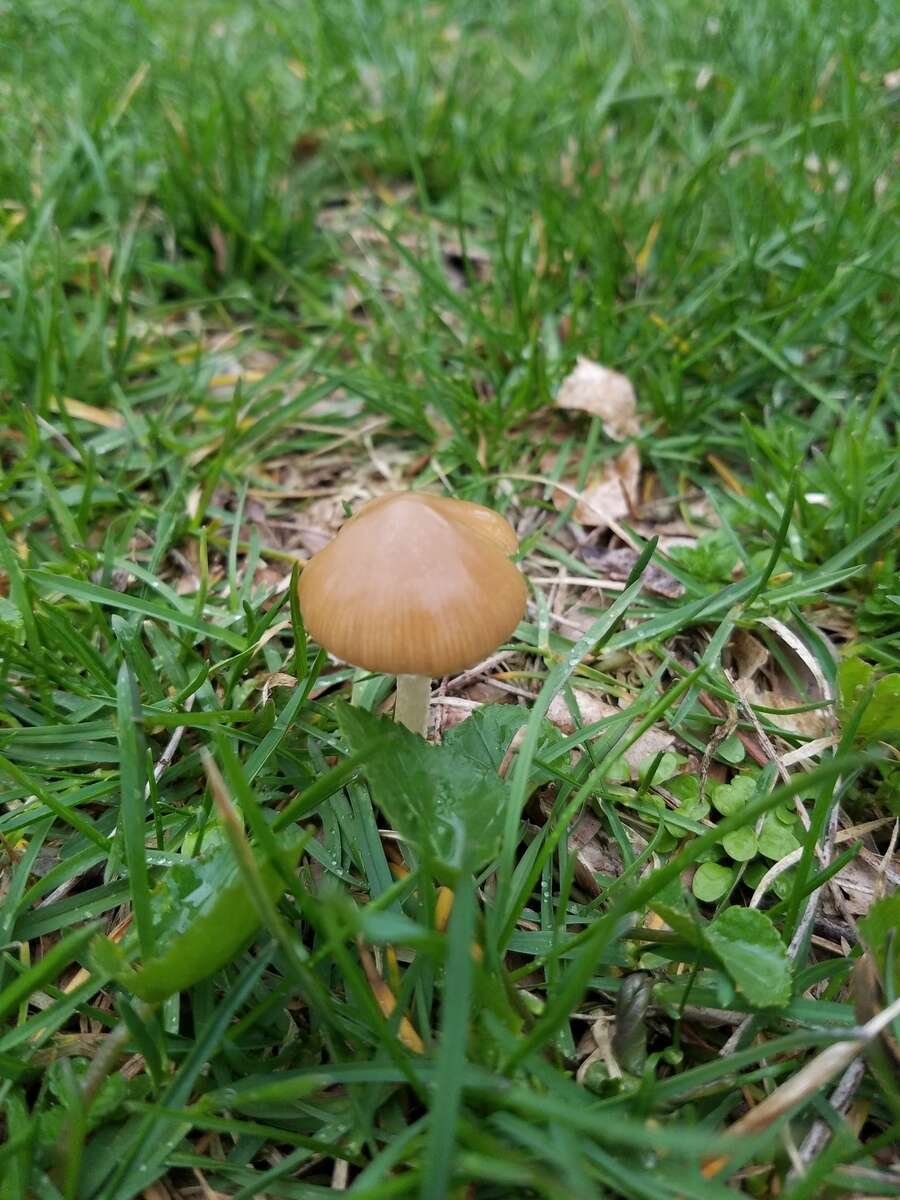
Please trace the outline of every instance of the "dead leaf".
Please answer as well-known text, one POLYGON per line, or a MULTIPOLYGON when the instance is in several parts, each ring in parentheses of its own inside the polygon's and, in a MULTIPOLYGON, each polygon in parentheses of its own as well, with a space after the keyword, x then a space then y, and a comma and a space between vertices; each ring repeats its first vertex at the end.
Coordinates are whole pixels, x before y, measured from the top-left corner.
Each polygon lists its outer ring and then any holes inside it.
MULTIPOLYGON (((619 455, 603 463, 599 471, 590 476, 576 503, 573 515, 574 520, 584 525, 599 528, 608 528, 630 514, 632 498, 636 496, 640 478, 641 463, 637 447, 632 442, 619 455)), ((567 491, 557 488, 553 495, 554 504, 561 511, 565 509, 571 498, 567 491)))
POLYGON ((275 672, 265 677, 261 691, 261 701, 263 705, 267 704, 274 688, 280 687, 289 688, 294 688, 298 682, 295 677, 283 672, 275 672))
POLYGON ((733 634, 730 647, 734 660, 737 675, 740 680, 751 680, 760 668, 766 665, 769 660, 769 652, 763 644, 746 630, 739 628, 733 634))
POLYGON ((298 544, 311 555, 316 553, 331 541, 347 517, 342 501, 347 497, 335 495, 321 498, 314 501, 298 514, 294 530, 298 544))
POLYGON ((125 420, 121 413, 113 410, 100 408, 69 397, 51 397, 50 402, 50 408, 56 411, 66 411, 70 417, 83 420, 111 429, 122 429, 125 425, 125 420))
POLYGON ((631 382, 625 375, 581 356, 575 368, 564 380, 557 395, 556 404, 559 408, 581 411, 600 418, 608 436, 619 441, 640 435, 640 428, 636 413, 636 395, 631 382))
MULTIPOLYGON (((611 877, 618 877, 624 869, 620 851, 605 835, 600 820, 586 811, 572 829, 567 839, 569 851, 575 856, 575 877, 580 887, 592 896, 600 895, 602 890, 595 876, 601 874, 611 877)), ((545 817, 549 817, 553 809, 552 801, 542 798, 540 802, 541 811, 545 817)))
POLYGON ((588 1054, 581 1063, 576 1074, 576 1082, 583 1086, 590 1067, 599 1062, 603 1063, 610 1079, 622 1079, 622 1071, 613 1052, 611 1041, 611 1017, 604 1016, 595 1021, 588 1037, 583 1038, 579 1044, 579 1052, 588 1054))
MULTIPOLYGON (((360 939, 358 943, 358 951, 366 977, 375 998, 385 1017, 389 1019, 395 1010, 397 1003, 395 995, 381 977, 378 972, 371 954, 360 939)), ((425 1052, 424 1044, 408 1018, 404 1015, 400 1019, 396 1035, 401 1043, 413 1052, 421 1054, 425 1052)))
MULTIPOLYGON (((621 581, 627 580, 639 557, 638 553, 629 547, 615 548, 600 548, 588 545, 579 548, 580 556, 587 565, 609 579, 621 581)), ((642 578, 645 590, 670 598, 679 598, 685 594, 685 586, 661 567, 651 562, 647 567, 642 578)))
POLYGON ((870 862, 865 861, 861 855, 857 855, 844 866, 835 878, 845 898, 845 910, 855 916, 866 915, 881 892, 883 886, 877 867, 870 862))
MULTIPOLYGON (((796 713, 765 714, 767 719, 782 729, 815 739, 822 737, 828 732, 831 724, 829 717, 829 708, 825 708, 796 713)), ((789 709, 803 704, 804 700, 795 696, 789 696, 769 690, 752 688, 753 694, 749 699, 749 703, 769 708, 784 708, 789 709)))
MULTIPOLYGON (((662 729, 653 727, 647 730, 624 753, 622 757, 631 770, 636 772, 640 766, 660 752, 670 750, 675 740, 673 735, 662 729)), ((591 693, 580 689, 572 689, 572 694, 577 706, 582 725, 589 725, 605 718, 620 714, 623 710, 610 704, 591 693)), ((575 731, 575 723, 564 696, 558 694, 551 702, 547 714, 548 719, 567 736, 575 731)))
MULTIPOLYGON (((589 725, 613 715, 619 711, 616 707, 600 699, 592 693, 578 689, 572 689, 571 693, 576 705, 582 725, 589 725)), ((547 714, 548 719, 566 736, 575 732, 575 722, 564 695, 558 693, 551 702, 547 714)))

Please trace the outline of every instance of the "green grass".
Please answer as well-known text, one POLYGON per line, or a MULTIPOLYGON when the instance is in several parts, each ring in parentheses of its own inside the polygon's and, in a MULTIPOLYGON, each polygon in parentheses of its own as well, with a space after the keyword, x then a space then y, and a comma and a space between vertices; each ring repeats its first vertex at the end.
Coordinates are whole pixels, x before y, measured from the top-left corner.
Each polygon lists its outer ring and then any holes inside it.
MULTIPOLYGON (((727 1127, 821 1049, 895 998, 897 982, 881 951, 882 997, 851 981, 864 944, 846 922, 866 909, 821 910, 814 942, 802 914, 827 869, 813 851, 841 811, 846 826, 898 815, 898 767, 878 698, 843 705, 837 727, 813 680, 836 692, 837 662, 852 647, 887 680, 900 667, 895 282, 897 228, 888 181, 897 93, 888 89, 893 11, 887 3, 552 2, 326 3, 13 0, 0 10, 0 933, 0 1199, 93 1200, 197 1194, 198 1178, 227 1197, 315 1198, 343 1179, 358 1197, 688 1197, 898 1195, 885 1173, 900 1121, 900 1092, 887 1053, 867 1056, 852 1126, 830 1106, 831 1081, 765 1132, 727 1143, 727 1127), (673 520, 708 538, 692 551, 657 557, 684 587, 677 599, 636 588, 619 607, 577 589, 586 635, 577 649, 544 584, 497 672, 529 725, 507 781, 497 856, 459 884, 447 931, 436 929, 437 880, 407 847, 408 876, 393 877, 366 746, 351 755, 336 699, 376 709, 391 685, 334 665, 305 640, 288 579, 330 495, 355 504, 376 485, 431 487, 497 507, 521 523, 526 574, 602 575, 574 540, 539 475, 582 487, 592 466, 617 452, 597 421, 552 411, 555 392, 580 353, 626 372, 638 389, 645 495, 630 526, 639 547, 673 520), (122 961, 153 957, 162 884, 172 888, 174 919, 190 915, 180 884, 204 863, 227 870, 242 899, 221 925, 259 924, 251 945, 162 1003, 140 1001, 92 939, 132 916, 122 961), (803 856, 762 901, 774 939, 753 976, 787 980, 787 1003, 766 1008, 740 974, 762 943, 713 953, 723 914, 745 909, 772 856, 731 863, 718 844, 727 831, 779 838, 779 817, 803 856), (787 729, 776 705, 739 706, 734 682, 736 629, 759 640, 796 708, 814 708, 836 740, 779 779, 765 744, 802 754, 813 734, 787 729), (556 695, 579 717, 576 690, 621 699, 627 715, 579 718, 563 743, 541 721, 556 695), (617 1012, 621 1078, 600 1058, 576 1079, 594 1021, 617 1012), (643 729, 671 731, 678 742, 631 778, 620 757, 643 729), (581 814, 597 821, 591 888, 566 837, 581 814), (727 868, 723 891, 695 901, 689 873, 704 860, 727 868), (790 1157, 818 1118, 830 1133, 803 1176, 790 1157), (385 1017, 365 972, 371 953, 399 1004, 385 1017), (717 789, 734 776, 752 781, 739 812, 717 789), (811 821, 808 835, 783 806, 797 794, 811 821), (273 849, 292 840, 301 859, 296 872, 273 849), (722 1153, 728 1165, 704 1177, 704 1157, 722 1153), (676 775, 696 780, 675 809, 676 775), (404 1014, 425 1046, 411 1050, 404 1014)), ((873 883, 891 826, 834 843, 873 883)))

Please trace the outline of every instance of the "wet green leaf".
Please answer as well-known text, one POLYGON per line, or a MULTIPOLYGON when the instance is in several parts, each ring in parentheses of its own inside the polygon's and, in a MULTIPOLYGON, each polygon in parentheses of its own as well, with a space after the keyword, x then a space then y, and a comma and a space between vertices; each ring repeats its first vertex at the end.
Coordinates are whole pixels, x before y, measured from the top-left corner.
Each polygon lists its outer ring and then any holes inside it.
MULTIPOLYGON (((226 965, 245 948, 259 924, 257 909, 251 902, 230 847, 221 844, 205 857, 170 867, 162 883, 151 893, 150 902, 156 951, 152 957, 135 969, 128 967, 122 950, 103 936, 92 943, 92 954, 97 965, 142 999, 155 1003, 186 989, 226 965)), ((270 895, 276 899, 284 889, 274 863, 261 862, 260 870, 270 895)), ((285 849, 285 860, 293 862, 291 849, 285 849)))
POLYGON ((375 801, 386 814, 394 827, 421 852, 440 876, 452 879, 459 870, 476 870, 491 858, 498 846, 508 784, 496 774, 517 725, 494 706, 481 710, 455 729, 441 746, 432 745, 395 723, 343 704, 337 709, 340 724, 351 751, 377 739, 377 748, 363 768, 375 801))
POLYGON ((743 828, 726 835, 721 841, 726 853, 734 862, 746 862, 752 859, 757 853, 757 840, 756 835, 752 828, 743 828))
POLYGON ((855 710, 866 688, 872 687, 872 694, 862 714, 857 731, 857 738, 861 741, 892 740, 900 736, 900 673, 886 674, 877 679, 874 667, 858 657, 850 657, 843 661, 838 670, 841 721, 846 722, 855 710))
POLYGON ((713 806, 724 816, 729 816, 741 810, 754 795, 756 788, 755 781, 748 776, 740 775, 727 784, 720 784, 713 787, 711 793, 713 806))
POLYGON ((886 975, 889 943, 893 940, 893 957, 895 968, 900 962, 900 892, 895 892, 875 902, 871 907, 867 915, 859 920, 858 925, 866 944, 871 951, 882 974, 886 975))
POLYGON ((743 761, 746 755, 744 744, 736 734, 731 734, 721 743, 717 749, 718 757, 727 762, 733 764, 737 764, 743 761))
POLYGON ((761 855, 773 861, 778 861, 800 847, 800 843, 794 835, 791 828, 786 825, 773 813, 768 813, 764 819, 763 826, 758 839, 758 850, 761 855))
POLYGON ((728 890, 731 885, 734 875, 733 869, 714 862, 705 862, 700 865, 694 874, 691 887, 695 897, 704 902, 712 902, 721 898, 728 890))
POLYGON ((760 910, 733 906, 727 908, 711 921, 704 931, 705 942, 720 961, 739 992, 752 1004, 760 1008, 782 1007, 789 1002, 791 994, 792 971, 786 948, 770 918, 760 910))

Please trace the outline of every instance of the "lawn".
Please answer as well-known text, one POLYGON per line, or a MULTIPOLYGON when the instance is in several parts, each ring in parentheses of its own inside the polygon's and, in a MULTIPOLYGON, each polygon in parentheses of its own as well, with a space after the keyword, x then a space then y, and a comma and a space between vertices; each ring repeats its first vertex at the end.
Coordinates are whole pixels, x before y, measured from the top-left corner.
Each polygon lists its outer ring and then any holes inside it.
POLYGON ((617 0, 371 0, 89 0, 7 0, 0 20, 0 1200, 363 1198, 803 1198, 900 1195, 898 860, 900 689, 896 355, 896 10, 879 0, 617 0), (530 601, 514 636, 477 669, 433 681, 429 746, 389 721, 395 681, 334 661, 305 634, 296 589, 302 565, 373 495, 413 488, 491 506, 513 523, 530 601))

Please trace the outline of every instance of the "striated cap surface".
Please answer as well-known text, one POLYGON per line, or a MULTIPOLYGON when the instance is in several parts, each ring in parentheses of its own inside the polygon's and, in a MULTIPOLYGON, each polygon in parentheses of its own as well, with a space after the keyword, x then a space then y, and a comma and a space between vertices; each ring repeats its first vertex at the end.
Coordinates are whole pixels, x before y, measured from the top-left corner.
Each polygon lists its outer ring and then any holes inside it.
POLYGON ((524 577, 508 559, 519 543, 511 526, 500 514, 474 503, 404 491, 372 499, 343 525, 336 537, 307 563, 300 576, 299 595, 304 622, 310 635, 336 657, 369 670, 383 673, 437 676, 468 668, 487 656, 512 633, 524 613, 527 591, 524 577))

